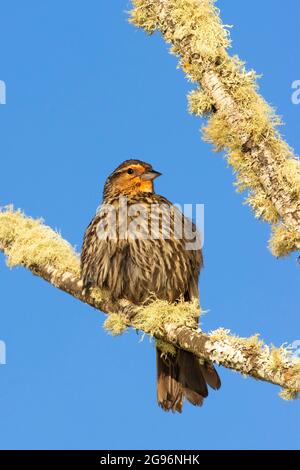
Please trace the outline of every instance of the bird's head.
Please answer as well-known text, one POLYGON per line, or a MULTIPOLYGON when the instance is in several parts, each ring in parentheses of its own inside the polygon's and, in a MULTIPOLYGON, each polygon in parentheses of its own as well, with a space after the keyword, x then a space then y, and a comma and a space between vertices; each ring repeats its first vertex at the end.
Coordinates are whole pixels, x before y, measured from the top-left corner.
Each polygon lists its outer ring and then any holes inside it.
POLYGON ((162 174, 154 170, 150 164, 137 160, 126 160, 114 170, 114 171, 108 178, 105 184, 104 191, 104 199, 107 199, 111 197, 126 196, 130 196, 139 193, 154 193, 154 187, 153 180, 162 174))

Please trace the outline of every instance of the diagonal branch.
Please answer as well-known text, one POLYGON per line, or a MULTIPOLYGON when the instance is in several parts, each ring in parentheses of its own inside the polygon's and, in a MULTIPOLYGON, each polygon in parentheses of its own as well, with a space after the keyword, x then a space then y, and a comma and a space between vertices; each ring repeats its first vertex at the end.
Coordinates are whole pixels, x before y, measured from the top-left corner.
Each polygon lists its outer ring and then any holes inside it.
POLYGON ((113 334, 121 333, 127 327, 132 327, 151 335, 165 343, 187 350, 201 359, 206 359, 257 379, 281 386, 284 390, 281 394, 283 398, 295 398, 300 391, 300 360, 293 358, 288 350, 283 347, 277 349, 267 346, 256 336, 249 338, 240 338, 221 328, 207 335, 194 328, 194 320, 198 313, 198 306, 193 303, 183 302, 173 305, 164 301, 154 300, 151 304, 144 307, 137 307, 124 300, 116 302, 111 300, 109 293, 95 289, 89 292, 83 290, 79 272, 79 260, 71 245, 49 227, 45 226, 42 221, 32 219, 10 208, 0 211, 0 249, 6 256, 8 265, 11 267, 19 265, 29 269, 33 274, 42 278, 54 286, 97 309, 109 314, 106 323, 106 328, 111 330, 113 334))
POLYGON ((215 0, 132 0, 131 22, 138 27, 145 29, 150 34, 157 30, 171 46, 171 52, 179 57, 179 64, 189 79, 198 85, 198 89, 189 94, 189 110, 196 115, 203 115, 209 118, 207 127, 203 130, 205 139, 213 143, 217 150, 225 149, 228 155, 228 161, 236 174, 238 190, 248 190, 247 201, 257 217, 263 219, 272 224, 273 235, 270 241, 271 252, 276 256, 284 256, 291 252, 300 250, 300 163, 291 150, 281 137, 277 129, 280 122, 274 111, 257 92, 256 75, 253 71, 247 72, 242 62, 236 57, 230 57, 227 50, 230 45, 229 31, 221 24, 219 10, 214 6, 215 0))

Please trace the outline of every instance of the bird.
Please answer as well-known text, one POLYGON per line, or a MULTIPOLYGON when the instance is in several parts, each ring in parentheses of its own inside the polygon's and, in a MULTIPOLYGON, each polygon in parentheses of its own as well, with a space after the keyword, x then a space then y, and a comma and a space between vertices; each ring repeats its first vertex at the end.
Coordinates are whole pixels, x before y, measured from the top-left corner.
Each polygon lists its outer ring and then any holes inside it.
MULTIPOLYGON (((135 305, 145 305, 155 298, 173 303, 177 303, 181 299, 188 302, 199 298, 198 280, 200 271, 203 266, 203 257, 200 244, 187 249, 187 237, 184 230, 179 230, 179 237, 176 231, 186 225, 194 235, 199 236, 192 221, 183 215, 181 211, 166 198, 156 193, 154 187, 154 180, 162 174, 154 170, 151 164, 135 159, 129 159, 120 164, 107 179, 104 186, 102 203, 85 231, 81 254, 81 276, 85 290, 95 287, 108 291, 112 300, 125 299, 135 305), (170 223, 163 224, 164 218, 170 223)), ((157 380, 157 402, 164 411, 182 412, 184 399, 188 400, 192 405, 201 406, 208 393, 207 385, 216 390, 221 386, 220 378, 211 362, 202 361, 191 353, 177 348, 175 356, 163 354, 156 346, 157 380)))

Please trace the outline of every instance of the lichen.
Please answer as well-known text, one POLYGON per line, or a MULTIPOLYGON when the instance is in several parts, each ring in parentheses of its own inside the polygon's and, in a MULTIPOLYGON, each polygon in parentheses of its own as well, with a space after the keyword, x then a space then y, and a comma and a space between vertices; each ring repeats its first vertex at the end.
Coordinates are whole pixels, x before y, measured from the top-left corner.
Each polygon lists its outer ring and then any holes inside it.
POLYGON ((189 108, 189 112, 198 116, 207 116, 211 113, 213 112, 213 102, 210 96, 202 90, 198 89, 199 90, 194 90, 189 93, 188 98, 189 108))
POLYGON ((13 267, 19 265, 32 269, 38 266, 50 266, 62 273, 70 272, 79 277, 80 268, 79 258, 73 247, 55 231, 49 227, 45 225, 41 219, 36 220, 25 216, 20 210, 14 211, 11 205, 0 210, 0 244, 5 250, 8 267, 13 267))
POLYGON ((279 393, 279 397, 287 401, 291 401, 295 400, 299 398, 299 393, 293 390, 287 389, 281 389, 283 390, 279 393))
MULTIPOLYGON (((199 313, 199 303, 197 299, 191 302, 185 302, 181 300, 175 304, 162 300, 153 300, 148 304, 137 309, 135 316, 133 316, 129 324, 138 331, 140 330, 152 337, 156 336, 160 336, 164 334, 164 329, 165 325, 169 324, 181 326, 188 326, 192 328, 197 328, 199 313)), ((128 322, 125 315, 112 313, 108 317, 104 323, 104 328, 112 334, 115 335, 122 334, 126 329, 128 322)))
POLYGON ((280 224, 273 227, 272 232, 272 236, 269 242, 269 246, 270 250, 274 256, 279 257, 283 257, 288 255, 291 251, 296 250, 300 250, 300 235, 298 231, 293 229, 289 227, 284 224, 280 224))
POLYGON ((121 314, 116 313, 112 313, 110 314, 109 314, 104 322, 104 329, 109 332, 112 336, 117 336, 123 334, 127 329, 127 325, 125 316, 121 314))
POLYGON ((132 326, 138 330, 142 330, 151 336, 159 336, 164 334, 164 326, 167 324, 177 325, 179 326, 184 325, 193 328, 197 327, 199 312, 199 304, 198 300, 190 302, 185 302, 182 300, 176 304, 161 300, 155 300, 141 308, 132 321, 132 326))
POLYGON ((242 338, 234 335, 228 330, 221 328, 210 333, 208 342, 206 348, 209 353, 211 359, 215 362, 234 369, 248 375, 270 381, 278 380, 278 381, 287 385, 280 395, 283 398, 295 399, 300 388, 300 359, 292 357, 291 351, 284 346, 277 348, 267 345, 256 335, 249 338, 242 338))
MULTIPOLYGON (((199 303, 197 299, 191 302, 180 301, 175 304, 167 301, 157 299, 137 309, 135 316, 133 316, 130 322, 130 325, 137 330, 140 330, 148 334, 152 337, 164 335, 164 325, 171 324, 177 326, 187 326, 196 329, 198 324, 199 310, 199 303)), ((124 333, 126 324, 127 324, 125 315, 114 314, 110 314, 104 324, 105 329, 112 332, 113 335, 124 333)))
POLYGON ((217 363, 221 363, 224 365, 234 364, 238 371, 239 369, 245 373, 250 372, 253 367, 253 361, 261 352, 264 345, 263 341, 259 339, 259 335, 255 335, 248 338, 242 338, 231 334, 230 331, 223 328, 220 328, 210 333, 209 337, 210 341, 206 348, 210 353, 212 360, 217 363))
POLYGON ((157 6, 151 1, 137 0, 133 0, 133 4, 135 8, 130 12, 130 17, 129 21, 139 27, 144 29, 148 34, 152 34, 158 26, 158 13, 157 6))

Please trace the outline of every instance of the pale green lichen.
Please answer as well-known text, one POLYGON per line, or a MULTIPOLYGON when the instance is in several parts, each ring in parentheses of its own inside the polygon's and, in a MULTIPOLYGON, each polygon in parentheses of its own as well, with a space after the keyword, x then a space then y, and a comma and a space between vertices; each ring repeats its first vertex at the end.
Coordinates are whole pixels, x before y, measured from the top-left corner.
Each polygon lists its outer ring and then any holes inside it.
POLYGON ((122 314, 114 313, 110 313, 112 314, 109 314, 104 322, 104 329, 109 332, 112 336, 117 336, 122 334, 127 330, 127 326, 126 317, 122 314))
POLYGON ((19 210, 14 211, 12 207, 10 206, 0 210, 0 246, 5 252, 8 266, 13 267, 19 265, 32 269, 41 266, 50 266, 62 273, 68 272, 78 276, 80 272, 80 265, 78 255, 70 244, 60 236, 60 234, 44 224, 41 219, 37 220, 27 217, 19 210))
POLYGON ((291 251, 298 250, 300 251, 300 235, 298 231, 290 228, 283 224, 278 225, 273 227, 272 232, 272 236, 269 242, 269 246, 270 250, 274 256, 280 257, 287 256, 291 251))
POLYGON ((199 304, 198 300, 191 302, 180 301, 176 304, 161 300, 155 300, 141 309, 132 320, 132 326, 138 330, 142 330, 151 336, 163 335, 165 325, 170 324, 179 326, 184 325, 193 328, 197 327, 199 312, 199 304))
MULTIPOLYGON (((191 302, 185 302, 182 300, 175 304, 162 300, 153 300, 148 304, 137 309, 135 316, 133 316, 130 322, 130 325, 137 330, 140 330, 150 335, 151 337, 160 336, 164 334, 165 325, 171 324, 177 326, 188 326, 192 328, 197 328, 199 313, 199 303, 196 299, 191 302)), ((105 329, 109 331, 114 335, 123 333, 126 329, 127 322, 125 316, 121 314, 110 314, 104 324, 105 329)))
POLYGON ((210 96, 202 90, 197 89, 199 90, 194 90, 189 93, 188 96, 189 112, 190 112, 198 116, 207 116, 214 111, 213 102, 210 96))
POLYGON ((210 333, 209 337, 209 341, 206 347, 211 359, 215 362, 233 368, 247 376, 248 375, 270 381, 276 380, 280 383, 286 383, 287 387, 281 392, 280 396, 285 399, 296 399, 300 388, 300 359, 292 357, 291 351, 284 346, 277 348, 267 345, 256 335, 249 338, 241 338, 230 333, 230 331, 222 328, 210 333))
POLYGON ((144 29, 148 34, 152 34, 158 26, 158 12, 157 5, 150 1, 145 2, 144 0, 133 0, 134 8, 130 13, 130 19, 129 21, 139 27, 144 29))
POLYGON ((209 337, 210 341, 206 348, 210 353, 212 360, 217 363, 221 362, 225 365, 234 364, 238 371, 240 369, 245 373, 250 372, 253 367, 253 358, 260 354, 264 345, 263 341, 259 339, 259 335, 255 335, 249 338, 242 338, 231 334, 230 331, 223 328, 220 328, 210 333, 209 337), (226 358, 224 364, 224 356, 226 358))

